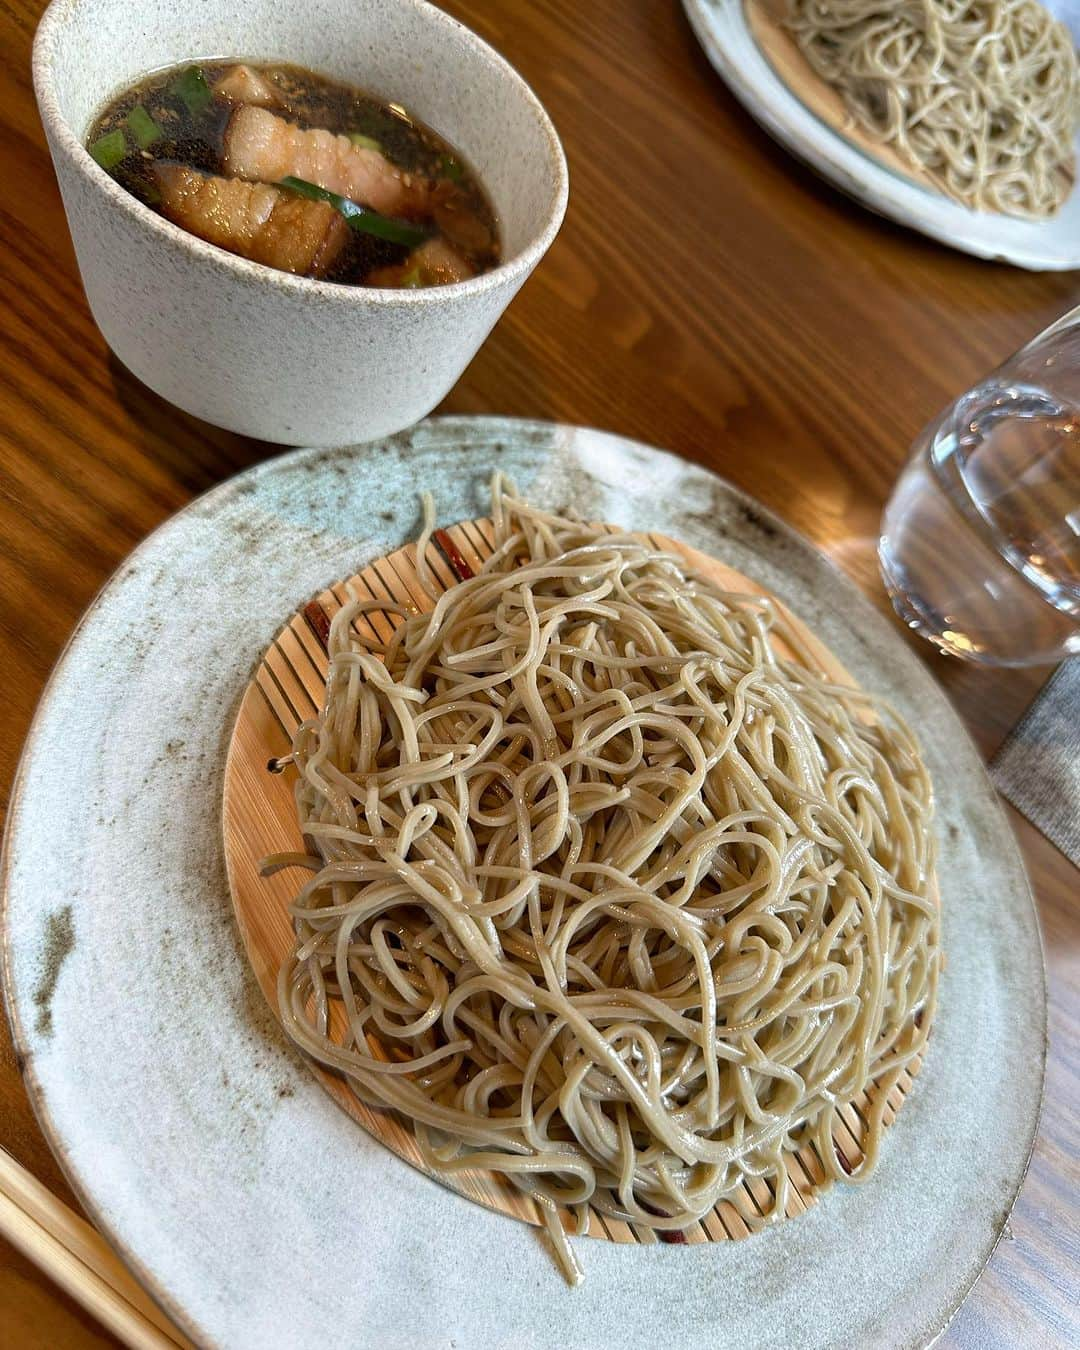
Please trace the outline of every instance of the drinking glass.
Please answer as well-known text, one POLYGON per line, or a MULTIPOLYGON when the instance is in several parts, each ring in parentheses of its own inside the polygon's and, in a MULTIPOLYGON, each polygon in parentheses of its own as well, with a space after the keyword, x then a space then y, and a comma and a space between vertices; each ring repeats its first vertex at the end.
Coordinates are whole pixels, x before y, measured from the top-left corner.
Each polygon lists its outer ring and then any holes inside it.
POLYGON ((1011 667, 1051 662, 1080 651, 1080 312, 1078 308, 1040 335, 954 403, 923 432, 884 512, 878 553, 882 576, 900 619, 944 651, 968 661, 1011 667))

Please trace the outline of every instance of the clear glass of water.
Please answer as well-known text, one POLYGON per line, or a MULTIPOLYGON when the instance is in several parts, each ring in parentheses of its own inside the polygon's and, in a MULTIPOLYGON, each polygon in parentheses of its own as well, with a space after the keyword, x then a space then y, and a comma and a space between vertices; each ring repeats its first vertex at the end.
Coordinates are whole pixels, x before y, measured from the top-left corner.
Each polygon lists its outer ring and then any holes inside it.
POLYGON ((1074 311, 1035 339, 952 405, 923 432, 885 510, 878 552, 882 575, 896 611, 903 621, 944 651, 968 661, 1012 667, 1050 662, 1080 651, 1080 310, 1074 311))

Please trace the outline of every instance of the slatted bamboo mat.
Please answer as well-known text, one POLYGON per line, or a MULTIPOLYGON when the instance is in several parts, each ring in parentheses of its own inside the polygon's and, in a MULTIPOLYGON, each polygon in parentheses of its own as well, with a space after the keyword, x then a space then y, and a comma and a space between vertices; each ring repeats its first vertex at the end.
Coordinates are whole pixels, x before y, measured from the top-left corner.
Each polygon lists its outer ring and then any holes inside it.
MULTIPOLYGON (((323 700, 328 663, 325 644, 331 616, 347 601, 347 584, 360 594, 403 603, 422 613, 433 607, 417 578, 415 545, 409 544, 307 602, 275 636, 245 693, 228 752, 224 804, 224 837, 229 879, 236 916, 251 964, 267 1001, 277 1016, 276 974, 292 947, 293 929, 287 910, 298 884, 295 868, 263 878, 260 861, 272 852, 305 851, 293 800, 295 771, 271 772, 271 761, 288 754, 295 728, 318 711, 323 700)), ((421 1158, 409 1124, 394 1113, 366 1106, 357 1100, 341 1077, 312 1065, 322 1085, 350 1115, 400 1157, 471 1200, 530 1223, 542 1222, 534 1201, 497 1175, 476 1169, 446 1176, 430 1172, 421 1158)), ((747 1180, 735 1194, 681 1234, 666 1234, 662 1240, 691 1243, 740 1238, 756 1227, 774 1201, 765 1180, 747 1180)), ((490 520, 479 520, 436 531, 425 556, 434 577, 444 589, 473 574, 492 551, 490 520)), ((826 1174, 815 1148, 806 1146, 793 1158, 788 1218, 804 1212, 827 1185, 826 1174)), ((866 1094, 842 1112, 833 1140, 842 1164, 854 1170, 862 1160, 868 1100, 866 1094)), ((648 536, 654 547, 677 552, 725 589, 760 595, 763 589, 732 569, 661 535, 648 536)), ((625 1243, 658 1241, 656 1232, 591 1213, 589 1235, 625 1243)), ((848 673, 801 622, 787 612, 811 656, 832 678, 851 683, 848 673)), ((359 621, 385 640, 400 618, 376 612, 359 621)), ((907 1074, 889 1095, 883 1118, 891 1124, 912 1081, 907 1074)))

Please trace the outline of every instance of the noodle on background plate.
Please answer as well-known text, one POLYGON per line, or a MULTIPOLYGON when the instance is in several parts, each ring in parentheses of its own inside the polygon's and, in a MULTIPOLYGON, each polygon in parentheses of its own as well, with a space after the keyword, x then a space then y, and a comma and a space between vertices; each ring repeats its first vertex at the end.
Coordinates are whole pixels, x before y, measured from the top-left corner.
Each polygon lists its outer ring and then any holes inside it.
POLYGON ((1036 219, 1054 214, 1070 193, 1073 181, 1075 137, 1080 120, 1080 73, 1073 37, 1037 0, 787 0, 787 26, 815 72, 841 93, 852 116, 873 137, 892 146, 955 199, 971 207, 1036 219))
MULTIPOLYGON (((299 824, 319 854, 293 905, 295 948, 279 974, 280 1013, 289 1036, 318 1062, 342 1074, 358 1097, 411 1120, 424 1161, 436 1172, 486 1167, 535 1197, 566 1275, 581 1278, 559 1214, 568 1208, 583 1232, 589 1212, 673 1232, 705 1214, 749 1177, 767 1180, 778 1219, 788 1200, 790 1155, 813 1142, 830 1180, 848 1176, 831 1142, 836 1113, 873 1083, 859 1180, 875 1166, 887 1093, 924 1048, 934 1011, 940 956, 929 781, 912 735, 887 707, 821 673, 778 607, 763 597, 727 593, 639 535, 617 534, 532 508, 498 477, 492 489, 495 551, 477 575, 439 596, 431 613, 405 615, 386 644, 364 638, 353 624, 389 602, 354 598, 333 617, 325 709, 295 733, 299 824)), ((434 524, 428 502, 422 545, 434 524)))

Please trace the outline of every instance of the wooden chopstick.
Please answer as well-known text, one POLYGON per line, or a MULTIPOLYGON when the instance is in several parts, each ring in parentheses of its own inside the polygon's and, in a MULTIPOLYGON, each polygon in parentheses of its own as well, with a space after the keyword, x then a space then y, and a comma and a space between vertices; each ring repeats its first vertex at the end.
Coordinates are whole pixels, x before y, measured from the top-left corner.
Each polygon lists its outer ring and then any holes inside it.
POLYGON ((144 1292, 97 1231, 30 1174, 4 1148, 0 1146, 0 1233, 132 1350, 195 1350, 190 1341, 176 1328, 144 1292))

